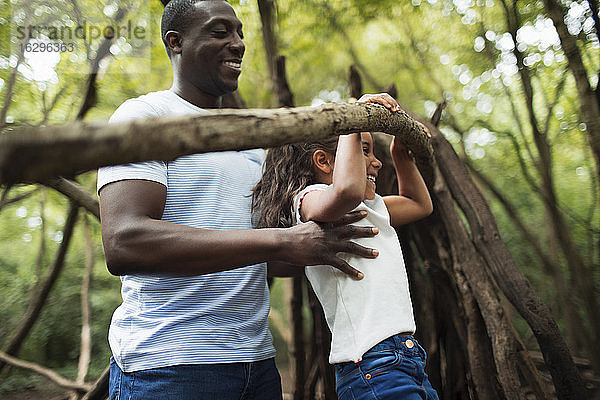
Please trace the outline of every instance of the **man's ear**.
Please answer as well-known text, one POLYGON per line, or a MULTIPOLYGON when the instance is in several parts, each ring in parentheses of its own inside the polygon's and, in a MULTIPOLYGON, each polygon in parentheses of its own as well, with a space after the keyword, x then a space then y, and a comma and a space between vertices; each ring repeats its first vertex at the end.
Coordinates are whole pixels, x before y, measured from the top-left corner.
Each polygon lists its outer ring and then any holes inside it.
POLYGON ((312 157, 313 163, 317 169, 317 171, 327 175, 333 172, 333 159, 332 155, 324 151, 319 149, 314 152, 312 157))
POLYGON ((168 31, 165 35, 165 40, 167 44, 173 54, 180 54, 182 49, 182 36, 179 32, 175 31, 168 31))

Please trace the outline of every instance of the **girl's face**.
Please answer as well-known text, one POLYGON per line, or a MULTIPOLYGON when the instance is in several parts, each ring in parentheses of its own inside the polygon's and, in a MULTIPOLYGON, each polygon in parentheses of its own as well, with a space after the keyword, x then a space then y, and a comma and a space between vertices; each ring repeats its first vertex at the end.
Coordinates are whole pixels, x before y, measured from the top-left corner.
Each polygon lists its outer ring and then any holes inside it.
POLYGON ((376 181, 380 168, 381 170, 382 165, 381 161, 376 158, 373 152, 373 142, 372 135, 368 132, 361 132, 361 139, 363 151, 365 159, 366 170, 367 178, 364 199, 369 199, 371 200, 375 198, 376 186, 376 181))

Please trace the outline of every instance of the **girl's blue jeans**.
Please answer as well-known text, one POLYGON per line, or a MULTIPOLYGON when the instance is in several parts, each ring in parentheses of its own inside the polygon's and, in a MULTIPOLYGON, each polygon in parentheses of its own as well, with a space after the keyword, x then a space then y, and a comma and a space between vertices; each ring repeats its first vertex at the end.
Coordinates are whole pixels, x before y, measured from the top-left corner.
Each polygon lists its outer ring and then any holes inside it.
POLYGON ((241 363, 190 365, 182 365, 138 371, 129 373, 123 372, 111 357, 109 395, 110 400, 213 400, 282 400, 281 380, 273 359, 255 362, 241 363))
POLYGON ((380 342, 363 355, 363 359, 357 363, 351 362, 340 363, 335 365, 336 379, 336 388, 339 400, 369 400, 373 399, 382 400, 386 399, 403 400, 438 400, 438 395, 431 385, 427 375, 424 371, 426 356, 425 351, 412 336, 405 336, 395 335, 380 342))

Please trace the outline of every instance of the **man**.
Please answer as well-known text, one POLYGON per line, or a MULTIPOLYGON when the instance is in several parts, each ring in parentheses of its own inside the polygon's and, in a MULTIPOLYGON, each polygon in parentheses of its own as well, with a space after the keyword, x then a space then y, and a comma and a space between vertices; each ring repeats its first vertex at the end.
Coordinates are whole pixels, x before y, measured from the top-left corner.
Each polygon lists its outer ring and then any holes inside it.
MULTIPOLYGON (((121 276, 123 303, 114 313, 109 334, 111 350, 110 398, 171 399, 281 399, 280 378, 274 363, 274 350, 267 320, 269 301, 265 262, 293 263, 299 265, 329 264, 358 278, 360 274, 335 255, 340 251, 373 258, 378 253, 349 242, 350 238, 374 236, 375 230, 346 225, 363 217, 349 216, 327 228, 310 222, 293 228, 252 230, 249 193, 260 176, 264 150, 197 154, 183 157, 170 162, 150 162, 100 168, 98 178, 102 232, 107 265, 111 273, 121 276)), ((173 84, 170 90, 155 92, 124 102, 112 116, 111 122, 121 122, 144 117, 209 113, 208 109, 219 107, 221 96, 235 91, 245 49, 241 23, 228 3, 222 0, 173 0, 165 7, 161 25, 162 37, 173 68, 173 84)))

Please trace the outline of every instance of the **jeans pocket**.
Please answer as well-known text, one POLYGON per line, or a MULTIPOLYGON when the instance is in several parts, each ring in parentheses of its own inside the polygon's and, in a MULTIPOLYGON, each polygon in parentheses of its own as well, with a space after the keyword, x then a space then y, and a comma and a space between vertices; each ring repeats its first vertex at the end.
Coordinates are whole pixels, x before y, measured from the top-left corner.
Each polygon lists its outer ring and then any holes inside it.
POLYGON ((361 369, 364 374, 369 374, 374 377, 375 376, 383 373, 399 365, 402 361, 402 356, 400 352, 393 350, 384 350, 386 351, 381 351, 369 353, 369 352, 364 355, 361 364, 361 369))
POLYGON ((345 385, 345 386, 340 388, 339 385, 336 390, 337 392, 337 396, 338 400, 355 400, 354 393, 353 395, 352 387, 349 385, 345 385))
POLYGON ((348 386, 353 380, 357 379, 360 375, 357 364, 350 362, 343 362, 345 363, 336 364, 335 367, 336 387, 336 391, 340 391, 340 388, 348 386))

